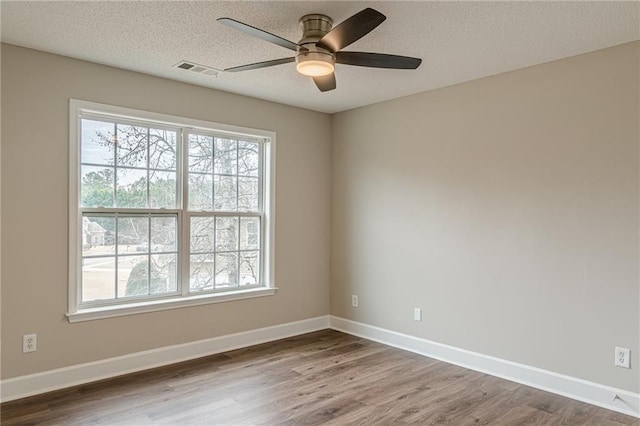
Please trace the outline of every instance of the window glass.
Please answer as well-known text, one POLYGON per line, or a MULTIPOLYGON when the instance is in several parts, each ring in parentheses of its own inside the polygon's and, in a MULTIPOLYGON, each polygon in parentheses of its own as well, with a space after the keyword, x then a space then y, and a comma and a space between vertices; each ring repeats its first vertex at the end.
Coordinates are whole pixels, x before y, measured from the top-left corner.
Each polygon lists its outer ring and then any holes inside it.
POLYGON ((180 297, 211 292, 222 292, 241 288, 266 286, 262 277, 264 252, 263 227, 265 215, 262 204, 264 177, 262 168, 264 151, 264 143, 237 135, 221 136, 214 131, 194 131, 187 126, 155 124, 127 117, 120 119, 112 114, 107 116, 93 112, 88 116, 79 118, 78 149, 78 179, 78 249, 72 242, 71 249, 77 257, 77 280, 78 307, 89 307, 157 299, 161 297, 180 297))

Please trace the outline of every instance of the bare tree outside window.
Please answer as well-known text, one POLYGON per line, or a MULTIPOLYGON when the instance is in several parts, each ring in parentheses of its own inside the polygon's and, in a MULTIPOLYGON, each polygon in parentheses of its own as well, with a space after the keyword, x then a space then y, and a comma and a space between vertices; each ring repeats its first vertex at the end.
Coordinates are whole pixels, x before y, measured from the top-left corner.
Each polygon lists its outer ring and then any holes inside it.
POLYGON ((225 288, 236 288, 259 283, 259 269, 258 265, 260 257, 258 246, 243 246, 240 241, 247 241, 250 232, 259 233, 260 218, 253 216, 242 216, 242 212, 259 212, 259 183, 261 156, 259 143, 197 134, 189 134, 189 209, 202 212, 205 217, 192 217, 191 222, 191 230, 190 287, 192 291, 204 291, 225 288), (237 216, 218 216, 215 212, 238 212, 237 216), (253 225, 253 229, 240 225, 246 221, 253 225))
POLYGON ((145 297, 179 292, 178 268, 179 254, 179 210, 189 214, 189 246, 188 263, 190 292, 216 291, 260 284, 261 236, 261 183, 262 145, 258 142, 158 126, 86 118, 81 120, 80 206, 88 211, 82 214, 82 302, 145 297), (183 173, 187 189, 184 200, 180 200, 178 165, 181 143, 185 148, 187 167, 183 173))

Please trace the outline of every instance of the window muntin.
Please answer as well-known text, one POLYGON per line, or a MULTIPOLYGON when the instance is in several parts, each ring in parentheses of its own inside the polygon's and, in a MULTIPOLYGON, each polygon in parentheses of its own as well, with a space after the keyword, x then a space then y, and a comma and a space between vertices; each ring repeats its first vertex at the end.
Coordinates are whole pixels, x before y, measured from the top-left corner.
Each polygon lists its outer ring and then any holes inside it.
POLYGON ((118 213, 104 214, 85 213, 82 217, 82 255, 81 300, 82 304, 109 300, 120 301, 128 299, 157 295, 178 294, 177 279, 178 252, 177 247, 177 215, 137 214, 118 213))
POLYGON ((178 148, 177 143, 179 129, 172 128, 161 128, 93 118, 84 118, 80 119, 81 127, 80 153, 81 159, 81 207, 154 208, 170 208, 174 209, 178 206, 177 165, 178 148))
POLYGON ((219 137, 193 132, 188 134, 188 199, 188 209, 192 211, 244 211, 259 212, 261 208, 260 176, 261 172, 262 144, 258 142, 219 137))
POLYGON ((190 291, 213 291, 232 288, 244 288, 260 285, 261 280, 260 267, 261 253, 259 239, 261 218, 257 216, 201 215, 192 215, 190 222, 191 237, 190 244, 190 291))
POLYGON ((187 136, 188 142, 188 199, 190 242, 189 275, 190 281, 189 292, 220 291, 260 286, 262 282, 260 271, 262 252, 257 235, 261 233, 262 208, 262 194, 260 180, 262 173, 262 144, 258 142, 197 132, 189 132, 187 136))
POLYGON ((78 116, 78 195, 81 248, 75 250, 78 261, 76 285, 78 297, 70 310, 142 301, 267 287, 265 276, 265 214, 263 201, 265 192, 265 137, 252 137, 208 129, 151 122, 92 111, 78 116))

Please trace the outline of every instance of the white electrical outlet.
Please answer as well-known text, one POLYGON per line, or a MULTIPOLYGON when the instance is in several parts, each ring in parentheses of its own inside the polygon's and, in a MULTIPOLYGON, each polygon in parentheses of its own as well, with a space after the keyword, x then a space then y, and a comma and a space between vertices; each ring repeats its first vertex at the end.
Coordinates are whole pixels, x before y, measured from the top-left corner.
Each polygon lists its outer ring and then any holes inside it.
POLYGON ((421 308, 414 308, 414 320, 419 322, 422 321, 422 315, 421 308))
POLYGON ((352 302, 352 307, 356 307, 356 309, 359 305, 358 300, 358 296, 356 295, 352 295, 351 304, 352 302))
POLYGON ((621 367, 626 368, 630 368, 630 349, 626 348, 616 347, 615 350, 615 365, 621 367))
POLYGON ((27 335, 23 335, 23 353, 35 352, 37 349, 37 335, 35 334, 31 334, 27 335))

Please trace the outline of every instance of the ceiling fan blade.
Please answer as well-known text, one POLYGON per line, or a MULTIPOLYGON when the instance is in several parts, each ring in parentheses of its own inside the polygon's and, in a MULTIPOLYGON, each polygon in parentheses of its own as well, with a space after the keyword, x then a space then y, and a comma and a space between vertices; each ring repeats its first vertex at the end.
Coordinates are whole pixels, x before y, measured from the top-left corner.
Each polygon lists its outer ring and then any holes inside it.
POLYGON ((288 49, 296 51, 298 47, 297 44, 273 34, 252 26, 230 18, 220 18, 216 20, 225 25, 261 39, 272 43, 288 49))
POLYGON ((320 47, 326 48, 332 52, 337 52, 363 37, 383 22, 387 18, 382 13, 370 8, 366 8, 347 19, 331 30, 320 39, 317 43, 320 47))
POLYGON ((380 68, 403 69, 415 69, 421 64, 422 60, 419 58, 408 57, 404 56, 363 52, 352 52, 337 52, 335 55, 336 59, 336 63, 358 66, 380 68))
POLYGON ((295 57, 288 58, 284 58, 254 63, 235 67, 229 68, 222 70, 225 72, 235 72, 252 70, 262 68, 283 64, 293 62, 295 61, 295 57))
POLYGON ((314 82, 320 91, 324 92, 336 89, 336 84, 335 73, 330 74, 325 76, 313 77, 314 82))

